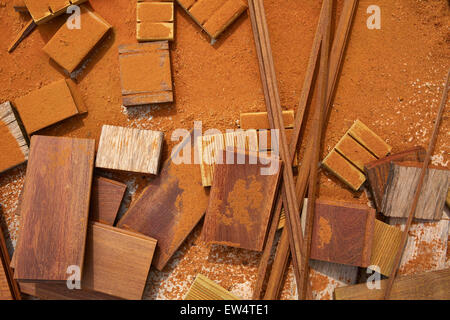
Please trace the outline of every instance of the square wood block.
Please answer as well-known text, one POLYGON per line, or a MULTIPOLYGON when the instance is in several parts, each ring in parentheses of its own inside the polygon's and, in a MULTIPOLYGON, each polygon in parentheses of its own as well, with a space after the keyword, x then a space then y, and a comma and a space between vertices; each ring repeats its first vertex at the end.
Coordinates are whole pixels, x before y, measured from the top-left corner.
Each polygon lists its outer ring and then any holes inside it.
POLYGON ((136 33, 138 41, 151 41, 166 40, 173 41, 174 37, 174 6, 173 2, 141 2, 137 4, 137 33, 136 33))
MULTIPOLYGON (((27 9, 30 13, 35 23, 39 25, 48 21, 62 14, 66 13, 67 8, 72 5, 80 5, 88 0, 23 0, 22 2, 25 4, 27 9)), ((19 3, 17 4, 19 7, 23 4, 19 3)))
POLYGON ((169 48, 167 41, 152 42, 119 46, 119 56, 121 80, 123 105, 127 107, 150 104, 165 103, 173 102, 171 67, 169 48))
POLYGON ((101 39, 104 37, 108 30, 112 28, 110 24, 97 14, 84 7, 81 7, 81 29, 69 29, 67 25, 63 24, 61 27, 43 48, 44 52, 64 69, 71 73, 76 69, 101 39))

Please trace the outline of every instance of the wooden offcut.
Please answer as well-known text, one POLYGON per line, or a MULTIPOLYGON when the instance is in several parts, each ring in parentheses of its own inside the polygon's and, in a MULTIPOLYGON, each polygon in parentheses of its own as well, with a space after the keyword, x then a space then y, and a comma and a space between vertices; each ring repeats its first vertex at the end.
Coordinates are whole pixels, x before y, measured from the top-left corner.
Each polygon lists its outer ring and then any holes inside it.
POLYGON ((43 49, 45 53, 64 69, 71 73, 76 69, 97 44, 112 27, 112 26, 96 13, 82 6, 80 18, 81 24, 81 28, 76 28, 70 29, 65 23, 61 27, 47 43, 43 49))
POLYGON ((164 165, 160 173, 143 192, 141 196, 134 202, 118 223, 118 227, 138 232, 158 240, 152 264, 159 270, 162 270, 184 241, 205 214, 208 203, 208 192, 202 185, 201 174, 192 160, 194 156, 193 137, 193 131, 183 139, 178 147, 173 150, 170 158, 164 165), (181 161, 179 157, 183 157, 189 154, 186 161, 181 161))
POLYGON ((339 153, 335 150, 331 151, 321 164, 331 172, 354 191, 358 191, 364 183, 366 179, 363 173, 349 161, 346 159, 339 153))
POLYGON ((90 219, 99 222, 113 226, 118 212, 126 190, 127 188, 126 184, 102 177, 94 177, 90 206, 90 219))
POLYGON ((213 281, 202 275, 198 274, 195 279, 191 287, 186 295, 185 294, 184 300, 242 300, 228 291, 213 281))
POLYGON ((137 29, 136 36, 138 41, 150 41, 167 40, 172 41, 174 38, 174 2, 151 2, 138 2, 137 7, 137 29))
MULTIPOLYGON (((403 162, 399 163, 391 163, 388 181, 383 200, 381 212, 386 216, 391 217, 407 217, 412 204, 412 200, 415 192, 421 169, 421 164, 414 162, 403 162)), ((450 170, 430 167, 425 175, 423 188, 418 201, 415 216, 416 219, 441 220, 450 182, 450 170)))
MULTIPOLYGON (((261 163, 252 164, 251 157, 257 157, 251 154, 245 154, 245 164, 216 164, 215 167, 213 183, 211 189, 209 203, 203 228, 203 238, 206 242, 252 250, 262 251, 274 203, 281 170, 281 162, 275 158, 267 159, 274 170, 271 174, 264 175, 261 170, 269 166, 261 163)), ((236 157, 240 155, 236 153, 236 157)))
POLYGON ((360 120, 356 120, 350 129, 349 128, 348 134, 351 136, 372 153, 378 158, 386 156, 393 149, 387 143, 376 134, 364 124, 360 120))
POLYGON ((364 169, 376 207, 380 211, 381 207, 386 185, 388 178, 390 167, 390 163, 393 161, 411 161, 422 162, 424 159, 426 151, 423 147, 416 147, 373 161, 369 163, 365 164, 364 169))
MULTIPOLYGON (((271 129, 269 122, 268 116, 267 112, 254 112, 250 113, 240 113, 240 128, 245 130, 250 129, 255 129, 259 130, 266 129, 271 129)), ((289 110, 287 111, 283 111, 283 119, 286 130, 288 128, 293 128, 294 124, 294 110, 289 110)))
POLYGON ((96 167, 106 169, 157 175, 158 173, 164 134, 159 131, 144 130, 138 129, 120 127, 116 126, 104 125, 102 131, 99 143, 96 161, 96 167))
MULTIPOLYGON (((450 299, 450 269, 423 273, 399 277, 394 281, 390 295, 390 299, 395 300, 446 300, 450 299)), ((382 280, 377 283, 372 283, 373 286, 379 284, 380 288, 368 288, 366 283, 345 287, 335 289, 335 298, 338 300, 378 300, 383 299, 384 292, 388 280, 382 280)))
POLYGON ((45 283, 41 282, 37 283, 25 282, 20 282, 20 291, 25 294, 31 296, 38 298, 41 300, 120 300, 119 298, 112 296, 107 295, 102 293, 84 289, 69 289, 66 283, 45 283))
POLYGON ((157 41, 153 42, 125 45, 119 46, 119 58, 123 105, 127 107, 151 104, 173 102, 171 67, 168 41, 157 41))
POLYGON ((64 14, 69 6, 74 5, 79 5, 88 0, 85 0, 30 0, 24 0, 26 7, 30 13, 35 23, 38 25, 42 24, 60 15, 64 14))
POLYGON ((25 136, 26 136, 19 124, 10 102, 6 102, 1 104, 0 105, 0 134, 1 138, 0 143, 0 172, 3 172, 16 166, 26 161, 28 157, 29 150, 25 136))
POLYGON ((71 266, 79 266, 81 272, 83 267, 90 198, 94 161, 95 140, 39 136, 33 136, 31 140, 31 146, 21 207, 21 229, 19 241, 15 253, 15 278, 20 280, 33 281, 67 281, 67 269, 71 266))

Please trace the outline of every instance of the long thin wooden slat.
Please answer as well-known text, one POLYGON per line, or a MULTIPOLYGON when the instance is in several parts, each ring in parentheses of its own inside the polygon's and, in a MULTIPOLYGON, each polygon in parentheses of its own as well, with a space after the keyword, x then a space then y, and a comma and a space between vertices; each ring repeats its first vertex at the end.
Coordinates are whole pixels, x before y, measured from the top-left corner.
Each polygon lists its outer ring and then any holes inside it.
POLYGON ((450 82, 450 70, 449 70, 444 88, 441 103, 436 118, 433 131, 425 159, 423 163, 419 179, 413 201, 405 228, 403 232, 400 249, 395 257, 394 268, 388 280, 384 294, 384 300, 389 299, 403 253, 405 247, 408 239, 408 233, 412 223, 422 189, 425 177, 437 139, 440 125, 447 101, 448 93, 450 82))
MULTIPOLYGON (((327 116, 331 108, 331 104, 334 94, 344 55, 354 16, 357 8, 358 0, 346 0, 344 4, 331 51, 330 58, 330 71, 328 83, 329 83, 327 97, 327 109, 326 114, 327 116)), ((308 135, 307 146, 297 179, 296 191, 299 200, 301 200, 300 206, 302 206, 308 182, 310 167, 310 160, 312 144, 312 140, 308 135)), ((284 270, 280 273, 277 269, 276 272, 272 272, 267 286, 273 288, 272 293, 280 292, 284 270)), ((287 265, 285 262, 288 258, 289 251, 281 250, 276 255, 274 265, 287 265)), ((288 241, 287 237, 282 235, 280 239, 279 247, 286 248, 286 241, 288 241)), ((275 299, 277 296, 268 296, 266 291, 266 299, 275 299)), ((287 232, 286 228, 283 233, 287 232)))
POLYGON ((8 53, 9 53, 13 52, 22 41, 29 35, 30 35, 37 26, 35 22, 31 19, 23 28, 18 34, 16 37, 10 45, 8 49, 8 53))

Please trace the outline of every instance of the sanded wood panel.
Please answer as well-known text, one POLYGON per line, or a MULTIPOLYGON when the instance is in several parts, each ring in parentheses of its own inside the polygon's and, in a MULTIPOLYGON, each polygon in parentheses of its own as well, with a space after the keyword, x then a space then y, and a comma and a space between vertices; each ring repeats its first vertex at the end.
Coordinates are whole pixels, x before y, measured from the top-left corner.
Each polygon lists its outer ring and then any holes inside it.
POLYGON ((205 214, 208 203, 209 191, 202 186, 201 175, 193 161, 194 153, 194 142, 193 131, 172 151, 171 157, 164 165, 159 176, 145 189, 140 197, 136 200, 118 223, 119 227, 135 231, 157 239, 158 241, 152 264, 159 270, 163 269, 169 260, 205 214), (182 157, 189 155, 186 161, 182 161, 182 157))
MULTIPOLYGON (((411 162, 404 162, 400 163, 391 163, 388 181, 383 200, 381 212, 386 216, 393 217, 407 217, 411 208, 415 191, 419 178, 422 164, 411 162)), ((420 219, 438 220, 442 218, 442 214, 446 199, 450 181, 450 170, 442 169, 429 168, 426 174, 422 191, 420 195, 415 213, 415 218, 420 219)))
POLYGON ((113 226, 127 187, 126 184, 102 177, 95 177, 93 183, 90 210, 90 219, 99 222, 113 226))
POLYGON ((46 22, 62 14, 66 13, 66 9, 73 4, 76 5, 82 4, 88 0, 30 0, 24 0, 24 2, 33 19, 38 25, 46 22))
POLYGON ((202 275, 198 274, 187 294, 185 295, 184 300, 242 300, 228 291, 213 281, 202 275))
POLYGON ((271 158, 273 168, 279 168, 270 175, 263 175, 261 169, 268 166, 260 163, 251 165, 250 155, 246 154, 245 164, 216 164, 210 198, 203 228, 203 239, 208 242, 218 244, 258 251, 262 251, 275 198, 281 171, 281 161, 275 158, 271 158))
POLYGON ((15 255, 15 278, 22 280, 49 281, 65 281, 68 276, 66 272, 69 266, 79 266, 81 271, 83 264, 87 229, 94 160, 95 140, 39 136, 33 136, 31 140, 31 147, 25 182, 25 186, 21 208, 21 229, 19 241, 15 255))

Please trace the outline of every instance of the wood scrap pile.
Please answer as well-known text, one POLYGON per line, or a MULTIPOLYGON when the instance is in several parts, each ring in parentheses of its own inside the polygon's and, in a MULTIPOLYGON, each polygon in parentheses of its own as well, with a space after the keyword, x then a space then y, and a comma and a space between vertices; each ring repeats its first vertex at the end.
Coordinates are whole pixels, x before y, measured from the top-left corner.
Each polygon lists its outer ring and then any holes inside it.
MULTIPOLYGON (((0 146, 0 173, 27 162, 25 181, 17 211, 20 222, 20 234, 11 260, 4 236, 0 233, 1 262, 0 277, 0 299, 21 299, 21 293, 43 299, 142 299, 151 267, 162 271, 195 227, 203 221, 201 242, 259 252, 261 256, 253 289, 253 299, 278 299, 291 261, 293 266, 297 296, 300 300, 324 298, 327 294, 339 299, 450 299, 450 269, 438 266, 432 272, 416 273, 401 272, 419 246, 412 235, 420 233, 421 241, 443 241, 442 250, 432 254, 446 256, 450 220, 444 206, 449 204, 450 169, 429 165, 446 104, 450 78, 449 72, 429 146, 394 152, 377 131, 357 119, 327 155, 321 160, 322 145, 358 0, 345 0, 336 29, 332 28, 334 0, 324 0, 297 111, 282 109, 263 0, 248 0, 248 5, 241 0, 176 0, 213 41, 248 8, 253 32, 266 108, 266 112, 247 112, 240 115, 240 130, 199 136, 191 129, 162 164, 165 132, 103 124, 97 148, 95 140, 41 135, 40 130, 88 112, 76 83, 68 77, 44 86, 12 102, 0 104, 1 137, 0 146), (364 187, 371 193, 374 207, 318 197, 321 170, 356 194, 364 187), (112 172, 123 172, 153 177, 152 181, 122 216, 118 215, 127 188, 126 184, 102 176, 112 172), (317 273, 330 280, 324 288, 314 287, 312 279, 317 273), (312 109, 311 130, 305 131, 307 109, 312 109), (369 271, 377 280, 370 284, 361 271, 369 271), (301 161, 299 144, 304 145, 301 161), (436 239, 443 233, 446 239, 436 239), (276 235, 282 229, 278 242, 276 235)), ((137 0, 137 43, 120 45, 118 49, 122 101, 125 108, 174 102, 174 91, 169 48, 174 39, 174 1, 137 0)), ((113 27, 84 3, 79 11, 84 26, 80 29, 62 26, 42 50, 68 75, 77 71, 90 53, 113 27)), ((26 0, 15 10, 30 13, 32 19, 11 46, 10 51, 33 29, 65 12, 69 5, 45 1, 26 0)), ((237 300, 242 299, 199 273, 184 296, 186 300, 237 300)), ((84 1, 70 1, 81 5, 84 1)))

